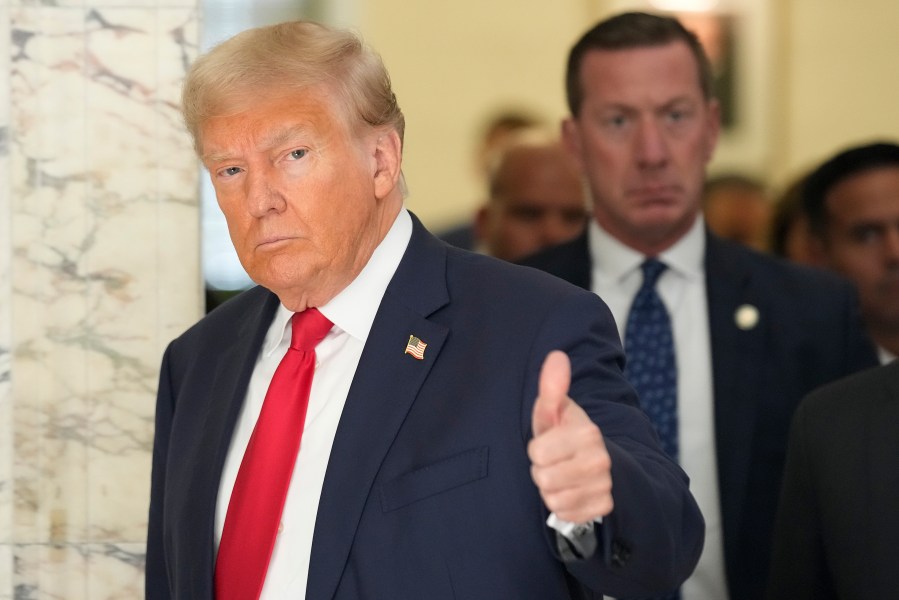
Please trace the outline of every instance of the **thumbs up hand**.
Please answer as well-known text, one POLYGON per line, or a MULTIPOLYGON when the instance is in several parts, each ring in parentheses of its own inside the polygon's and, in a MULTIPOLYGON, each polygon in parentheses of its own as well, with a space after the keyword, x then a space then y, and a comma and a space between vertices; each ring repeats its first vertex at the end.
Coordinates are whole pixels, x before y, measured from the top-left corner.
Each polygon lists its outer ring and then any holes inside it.
POLYGON ((612 493, 611 461, 600 430, 581 407, 568 396, 571 377, 570 362, 566 354, 560 351, 554 351, 548 354, 542 366, 532 418, 533 437, 528 446, 528 455, 531 461, 531 475, 547 508, 562 520, 577 523, 588 522, 610 513, 613 507, 612 493))

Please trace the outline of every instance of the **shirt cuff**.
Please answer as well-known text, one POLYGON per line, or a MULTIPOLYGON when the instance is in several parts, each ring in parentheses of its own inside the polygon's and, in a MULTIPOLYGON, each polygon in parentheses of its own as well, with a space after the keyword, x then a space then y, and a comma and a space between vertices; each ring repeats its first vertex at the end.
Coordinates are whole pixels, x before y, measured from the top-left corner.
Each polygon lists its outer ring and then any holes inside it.
POLYGON ((595 525, 602 522, 602 516, 585 523, 572 523, 559 518, 552 512, 545 523, 557 532, 557 547, 562 557, 566 562, 585 559, 590 557, 595 553, 597 545, 597 538, 595 534, 595 525))

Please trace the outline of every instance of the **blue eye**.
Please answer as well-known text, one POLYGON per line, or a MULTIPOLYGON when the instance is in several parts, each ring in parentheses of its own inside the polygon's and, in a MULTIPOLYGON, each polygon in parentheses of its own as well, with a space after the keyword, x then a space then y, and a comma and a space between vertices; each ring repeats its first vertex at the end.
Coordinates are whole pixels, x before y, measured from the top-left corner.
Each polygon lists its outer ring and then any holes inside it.
POLYGON ((227 167, 221 171, 221 174, 228 177, 233 176, 241 172, 242 169, 239 167, 227 167))
POLYGON ((295 149, 297 150, 292 150, 290 153, 290 157, 295 160, 301 159, 302 158, 306 155, 307 151, 306 149, 295 149))
POLYGON ((682 106, 675 108, 670 108, 665 114, 665 119, 672 124, 676 124, 694 120, 696 113, 695 108, 688 106, 682 106))

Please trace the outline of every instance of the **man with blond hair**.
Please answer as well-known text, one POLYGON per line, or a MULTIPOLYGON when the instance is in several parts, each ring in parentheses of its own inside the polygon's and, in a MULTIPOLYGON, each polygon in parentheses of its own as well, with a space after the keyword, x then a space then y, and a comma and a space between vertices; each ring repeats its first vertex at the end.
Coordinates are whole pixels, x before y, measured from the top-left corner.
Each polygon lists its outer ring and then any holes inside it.
POLYGON ((352 34, 310 23, 298 22, 245 31, 197 60, 184 81, 184 113, 200 159, 208 170, 242 265, 259 285, 223 304, 170 344, 163 359, 158 396, 146 568, 148 599, 367 598, 538 600, 650 594, 678 585, 691 571, 702 545, 703 523, 682 471, 665 456, 621 371, 622 355, 613 320, 604 305, 592 294, 535 271, 449 247, 435 238, 404 208, 401 180, 403 119, 381 60, 352 34))

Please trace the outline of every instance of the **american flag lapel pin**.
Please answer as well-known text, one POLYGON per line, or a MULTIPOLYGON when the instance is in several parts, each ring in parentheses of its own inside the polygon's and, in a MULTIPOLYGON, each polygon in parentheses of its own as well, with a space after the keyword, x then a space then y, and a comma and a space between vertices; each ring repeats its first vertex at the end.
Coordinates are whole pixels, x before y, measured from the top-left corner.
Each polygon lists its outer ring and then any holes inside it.
POLYGON ((424 352, 427 346, 422 340, 410 334, 405 350, 405 354, 408 354, 419 360, 423 360, 424 356, 424 352))

